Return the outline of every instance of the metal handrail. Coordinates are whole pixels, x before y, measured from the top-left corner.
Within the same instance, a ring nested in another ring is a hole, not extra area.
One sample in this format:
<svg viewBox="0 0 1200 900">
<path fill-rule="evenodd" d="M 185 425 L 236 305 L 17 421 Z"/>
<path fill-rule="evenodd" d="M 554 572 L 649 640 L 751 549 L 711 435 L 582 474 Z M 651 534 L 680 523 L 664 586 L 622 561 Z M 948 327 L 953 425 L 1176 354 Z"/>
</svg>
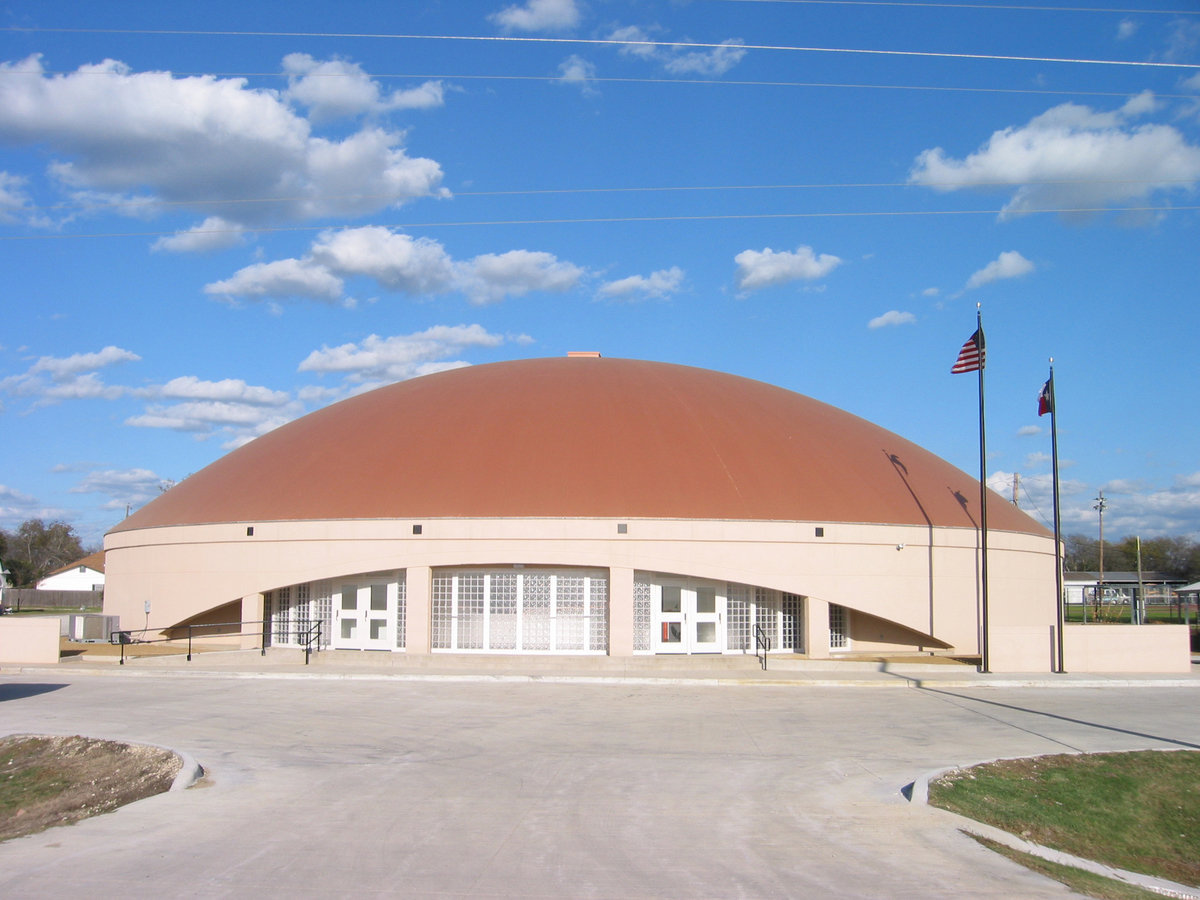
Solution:
<svg viewBox="0 0 1200 900">
<path fill-rule="evenodd" d="M 238 632 L 226 632 L 221 635 L 244 637 L 254 634 L 245 630 L 246 625 L 261 625 L 259 653 L 264 657 L 268 641 L 272 636 L 269 619 L 235 622 L 179 625 L 162 628 L 122 629 L 111 633 L 110 641 L 120 644 L 120 665 L 125 665 L 127 645 L 135 643 L 142 644 L 169 643 L 180 639 L 176 637 L 158 638 L 145 638 L 145 634 L 152 631 L 176 631 L 182 628 L 187 628 L 187 647 L 186 660 L 191 663 L 193 654 L 193 638 L 195 630 L 238 627 Z M 283 633 L 288 636 L 295 635 L 305 650 L 305 665 L 309 664 L 314 645 L 319 652 L 321 645 L 322 620 L 317 619 L 306 628 L 285 629 Z M 135 640 L 131 637 L 135 631 L 144 636 Z"/>
<path fill-rule="evenodd" d="M 771 647 L 771 642 L 761 625 L 756 623 L 754 627 L 755 641 L 756 645 L 755 652 L 756 658 L 760 658 L 762 669 L 766 672 L 767 666 L 767 655 L 770 651 Z M 761 657 L 759 654 L 760 647 L 762 651 Z"/>
</svg>

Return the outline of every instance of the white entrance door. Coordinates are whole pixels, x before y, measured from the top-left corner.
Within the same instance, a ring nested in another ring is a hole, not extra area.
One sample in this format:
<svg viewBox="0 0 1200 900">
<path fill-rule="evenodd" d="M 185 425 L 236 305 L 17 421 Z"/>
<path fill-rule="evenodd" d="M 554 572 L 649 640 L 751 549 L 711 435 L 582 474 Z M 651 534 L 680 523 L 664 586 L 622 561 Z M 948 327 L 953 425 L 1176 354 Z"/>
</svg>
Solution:
<svg viewBox="0 0 1200 900">
<path fill-rule="evenodd" d="M 725 598 L 713 584 L 668 581 L 652 586 L 652 601 L 654 605 L 656 621 L 653 636 L 653 649 L 655 653 L 668 654 L 720 653 L 724 645 L 724 626 Z"/>
<path fill-rule="evenodd" d="M 392 650 L 395 645 L 397 586 L 395 580 L 380 578 L 341 583 L 335 610 L 334 634 L 331 643 L 335 649 Z"/>
</svg>

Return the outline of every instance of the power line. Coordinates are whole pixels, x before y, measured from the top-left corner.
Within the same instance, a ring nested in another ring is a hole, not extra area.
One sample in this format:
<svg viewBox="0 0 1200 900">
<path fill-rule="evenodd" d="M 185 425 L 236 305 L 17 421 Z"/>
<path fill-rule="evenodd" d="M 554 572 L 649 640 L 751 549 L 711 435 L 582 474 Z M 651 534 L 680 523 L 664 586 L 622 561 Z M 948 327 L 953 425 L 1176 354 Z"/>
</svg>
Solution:
<svg viewBox="0 0 1200 900">
<path fill-rule="evenodd" d="M 1073 179 L 973 181 L 969 185 L 956 182 L 873 182 L 805 183 L 762 185 L 723 185 L 508 189 L 452 192 L 453 198 L 482 197 L 582 195 L 650 193 L 675 193 L 739 191 L 828 190 L 899 188 L 951 188 L 974 189 L 1004 188 L 1024 186 L 1080 186 L 1147 184 L 1159 186 L 1195 184 L 1195 179 L 1155 179 Z M 115 209 L 136 204 L 139 210 L 154 208 L 190 208 L 195 207 L 282 204 L 307 201 L 313 198 L 302 196 L 280 196 L 276 197 L 244 197 L 221 199 L 166 200 L 157 198 L 140 197 L 103 201 L 85 200 L 43 205 L 22 206 L 24 212 L 45 212 L 82 209 Z M 355 193 L 324 196 L 325 201 L 395 200 L 389 194 Z"/>
<path fill-rule="evenodd" d="M 1085 90 L 878 84 L 843 82 L 809 82 L 720 79 L 697 79 L 605 76 L 594 76 L 587 79 L 587 83 L 686 85 L 715 85 L 739 87 L 819 88 L 926 92 L 1101 97 L 1127 97 L 1136 91 L 1089 91 Z M 557 82 L 563 79 L 558 75 L 442 74 L 379 73 L 372 72 L 369 77 L 374 80 L 430 80 L 461 81 L 476 80 Z M 125 73 L 108 70 L 81 71 L 65 69 L 24 70 L 9 68 L 0 70 L 0 77 L 19 75 L 54 75 L 80 77 L 128 77 Z M 257 78 L 286 78 L 293 73 L 279 71 L 247 72 L 171 71 L 172 77 Z M 305 73 L 304 78 L 349 78 L 358 76 L 345 72 Z M 1157 99 L 1195 99 L 1195 94 L 1154 92 Z M 744 0 L 744 2 L 764 2 L 764 0 Z"/>
<path fill-rule="evenodd" d="M 421 222 L 375 223 L 380 227 L 406 230 L 460 227 L 633 223 L 826 218 L 915 217 L 1001 215 L 1006 209 L 960 210 L 829 212 L 767 213 L 652 216 L 632 216 Z M 186 232 L 170 231 L 105 232 L 98 233 L 0 236 L 0 241 L 62 240 L 131 237 L 158 237 L 179 235 L 309 232 L 349 227 L 325 224 L 297 226 L 261 226 L 191 230 Z M 1180 206 L 1112 207 L 1084 207 L 1024 210 L 1021 215 L 1054 214 L 1058 215 L 1156 212 L 1164 213 L 1200 210 L 1200 205 Z"/>
<path fill-rule="evenodd" d="M 864 6 L 869 7 L 908 7 L 917 8 L 1019 11 L 1156 15 L 1200 15 L 1200 10 L 1170 10 L 1137 8 L 1069 7 L 1005 4 L 916 2 L 916 0 L 713 0 L 713 2 L 727 2 L 804 5 Z"/>
<path fill-rule="evenodd" d="M 661 41 L 601 38 L 545 37 L 502 35 L 450 35 L 350 32 L 313 32 L 205 30 L 63 28 L 29 26 L 7 26 L 0 30 L 17 33 L 37 33 L 174 36 L 318 38 L 544 44 L 659 48 L 663 47 L 681 50 L 699 50 L 728 49 L 782 52 L 839 54 L 1018 62 L 1050 63 L 1200 70 L 1200 63 L 1090 59 L 1082 58 L 955 53 L 951 52 L 734 43 Z"/>
</svg>

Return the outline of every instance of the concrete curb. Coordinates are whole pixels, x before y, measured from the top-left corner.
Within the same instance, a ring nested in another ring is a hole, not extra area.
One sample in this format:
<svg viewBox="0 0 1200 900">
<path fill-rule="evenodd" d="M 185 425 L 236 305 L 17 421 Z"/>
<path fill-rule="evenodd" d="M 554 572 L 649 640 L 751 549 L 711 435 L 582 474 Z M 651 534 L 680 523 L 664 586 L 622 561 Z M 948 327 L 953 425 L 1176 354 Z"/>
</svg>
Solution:
<svg viewBox="0 0 1200 900">
<path fill-rule="evenodd" d="M 945 767 L 922 774 L 912 784 L 909 798 L 911 803 L 923 805 L 930 811 L 953 822 L 958 829 L 968 834 L 988 839 L 1005 846 L 1051 862 L 1080 869 L 1165 896 L 1182 900 L 1200 900 L 1200 889 L 1164 879 L 1116 868 L 1027 841 L 1009 832 L 928 804 L 928 791 L 930 782 L 948 773 L 1006 759 L 996 758 L 958 766 Z"/>
<path fill-rule="evenodd" d="M 872 673 L 872 677 L 855 676 L 831 677 L 826 670 L 807 678 L 788 675 L 749 677 L 743 674 L 681 675 L 676 673 L 582 674 L 388 671 L 384 672 L 297 666 L 290 668 L 234 668 L 198 667 L 193 663 L 185 667 L 88 665 L 74 664 L 61 665 L 20 665 L 0 666 L 0 674 L 11 674 L 68 677 L 144 677 L 415 682 L 606 685 L 723 686 L 813 688 L 897 688 L 920 689 L 1042 688 L 1065 689 L 1126 688 L 1200 688 L 1200 678 L 1147 677 L 1129 678 L 1117 676 L 1065 679 L 1060 676 L 1026 676 L 998 677 L 983 675 L 971 678 L 932 678 L 895 672 Z"/>
</svg>

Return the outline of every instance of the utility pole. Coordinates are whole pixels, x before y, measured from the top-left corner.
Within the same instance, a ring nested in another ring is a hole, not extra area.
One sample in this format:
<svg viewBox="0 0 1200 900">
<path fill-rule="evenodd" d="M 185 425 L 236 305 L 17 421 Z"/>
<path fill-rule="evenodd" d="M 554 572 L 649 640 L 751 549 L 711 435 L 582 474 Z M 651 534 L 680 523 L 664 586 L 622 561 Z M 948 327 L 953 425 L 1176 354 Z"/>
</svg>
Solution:
<svg viewBox="0 0 1200 900">
<path fill-rule="evenodd" d="M 1014 472 L 1012 486 L 1012 503 L 1019 508 L 1019 489 L 1020 477 L 1019 473 Z"/>
<path fill-rule="evenodd" d="M 1098 582 L 1096 588 L 1097 619 L 1099 617 L 1100 605 L 1103 601 L 1104 563 L 1104 548 L 1103 515 L 1107 505 L 1102 490 L 1100 490 L 1093 509 L 1097 510 L 1099 522 L 1099 565 Z"/>
</svg>

